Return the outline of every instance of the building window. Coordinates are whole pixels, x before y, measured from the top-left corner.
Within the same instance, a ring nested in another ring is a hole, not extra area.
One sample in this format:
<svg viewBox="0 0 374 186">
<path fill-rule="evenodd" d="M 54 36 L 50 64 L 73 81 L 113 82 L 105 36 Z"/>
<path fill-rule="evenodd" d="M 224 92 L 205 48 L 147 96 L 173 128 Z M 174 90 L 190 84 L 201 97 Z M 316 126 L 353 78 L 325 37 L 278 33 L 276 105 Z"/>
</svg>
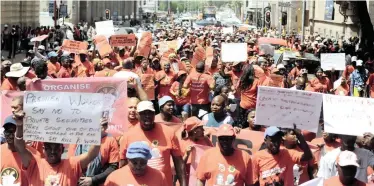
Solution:
<svg viewBox="0 0 374 186">
<path fill-rule="evenodd" d="M 339 37 L 339 32 L 337 30 L 336 34 L 336 38 L 338 41 Z"/>
<path fill-rule="evenodd" d="M 250 6 L 249 5 L 249 0 L 246 0 L 246 7 Z"/>
<path fill-rule="evenodd" d="M 146 1 L 144 0 L 143 3 L 143 5 L 146 5 Z"/>
<path fill-rule="evenodd" d="M 295 22 L 297 22 L 297 14 L 295 17 Z"/>
</svg>

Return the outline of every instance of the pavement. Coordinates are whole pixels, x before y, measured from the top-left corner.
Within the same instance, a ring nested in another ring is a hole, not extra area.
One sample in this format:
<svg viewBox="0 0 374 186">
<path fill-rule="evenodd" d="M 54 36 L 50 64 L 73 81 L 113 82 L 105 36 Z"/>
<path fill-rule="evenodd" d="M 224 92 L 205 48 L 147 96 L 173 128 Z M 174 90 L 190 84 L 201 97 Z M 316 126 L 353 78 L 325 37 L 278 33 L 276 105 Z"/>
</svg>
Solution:
<svg viewBox="0 0 374 186">
<path fill-rule="evenodd" d="M 7 58 L 9 53 L 8 51 L 4 50 L 1 51 L 1 56 L 3 56 L 5 60 L 9 60 L 13 63 L 20 62 L 24 59 L 26 55 L 26 51 L 24 51 L 15 55 L 15 58 L 11 59 L 9 59 Z"/>
</svg>

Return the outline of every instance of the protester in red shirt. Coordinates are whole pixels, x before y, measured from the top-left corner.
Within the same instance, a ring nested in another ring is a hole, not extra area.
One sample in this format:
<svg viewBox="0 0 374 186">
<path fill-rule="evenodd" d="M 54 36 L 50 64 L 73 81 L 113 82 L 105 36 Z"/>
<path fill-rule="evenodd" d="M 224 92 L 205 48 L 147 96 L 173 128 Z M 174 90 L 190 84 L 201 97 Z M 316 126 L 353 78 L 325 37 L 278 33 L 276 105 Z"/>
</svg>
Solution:
<svg viewBox="0 0 374 186">
<path fill-rule="evenodd" d="M 48 72 L 49 73 L 47 74 L 53 78 L 57 78 L 57 74 L 59 71 L 61 67 L 60 63 L 58 61 L 57 55 L 58 56 L 56 52 L 52 51 L 53 52 L 49 52 L 48 55 L 49 61 L 47 61 Z"/>
<path fill-rule="evenodd" d="M 159 101 L 160 113 L 155 116 L 155 122 L 157 123 L 166 124 L 166 125 L 169 123 L 177 123 L 181 124 L 182 122 L 180 119 L 173 115 L 174 113 L 174 100 L 169 96 L 163 96 Z"/>
<path fill-rule="evenodd" d="M 71 72 L 69 60 L 67 57 L 65 57 L 61 59 L 62 66 L 61 67 L 58 73 L 57 72 L 57 77 L 60 78 L 71 78 Z"/>
<path fill-rule="evenodd" d="M 170 90 L 171 86 L 175 80 L 176 78 L 176 74 L 172 71 L 170 69 L 170 64 L 169 62 L 165 62 L 163 65 L 163 70 L 156 73 L 156 82 L 158 83 L 159 89 L 158 98 L 160 98 L 164 96 L 171 96 Z"/>
<path fill-rule="evenodd" d="M 190 111 L 191 110 L 190 107 L 191 107 L 190 102 L 191 97 L 190 90 L 188 89 L 183 88 L 183 85 L 187 77 L 187 73 L 184 71 L 179 71 L 177 75 L 177 79 L 176 80 L 172 85 L 170 89 L 170 92 L 173 96 L 176 106 L 176 115 L 182 115 L 182 118 L 187 119 L 187 117 L 191 114 Z"/>
<path fill-rule="evenodd" d="M 93 76 L 95 72 L 93 64 L 89 61 L 87 59 L 87 50 L 80 50 L 79 53 L 79 59 L 81 63 L 82 63 L 85 68 L 86 77 L 88 77 Z"/>
<path fill-rule="evenodd" d="M 108 58 L 104 58 L 102 61 L 102 62 L 104 69 L 103 69 L 100 71 L 96 71 L 94 75 L 94 77 L 112 77 L 116 72 L 117 74 L 117 71 L 110 69 L 111 63 L 110 59 Z"/>
</svg>

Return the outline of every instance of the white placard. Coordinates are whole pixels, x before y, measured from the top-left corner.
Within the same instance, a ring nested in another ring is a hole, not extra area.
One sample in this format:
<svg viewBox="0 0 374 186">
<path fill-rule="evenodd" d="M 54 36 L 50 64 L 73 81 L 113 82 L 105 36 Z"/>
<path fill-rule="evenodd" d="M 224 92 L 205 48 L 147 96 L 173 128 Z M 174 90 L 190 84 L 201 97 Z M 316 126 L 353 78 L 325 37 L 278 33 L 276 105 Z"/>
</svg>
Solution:
<svg viewBox="0 0 374 186">
<path fill-rule="evenodd" d="M 342 81 L 342 77 L 340 77 L 340 78 L 336 80 L 333 84 L 333 88 L 336 89 L 340 86 Z"/>
<path fill-rule="evenodd" d="M 318 177 L 320 178 L 315 178 L 304 183 L 298 186 L 324 186 L 324 178 L 322 178 Z"/>
<path fill-rule="evenodd" d="M 336 70 L 345 70 L 346 66 L 345 57 L 345 53 L 322 53 L 321 56 L 321 68 L 324 70 L 330 70 L 333 68 Z"/>
<path fill-rule="evenodd" d="M 108 39 L 112 34 L 113 36 L 115 32 L 114 31 L 113 21 L 111 20 L 107 20 L 109 21 L 105 21 L 95 22 L 96 30 L 96 35 L 105 35 Z"/>
<path fill-rule="evenodd" d="M 247 61 L 248 56 L 247 49 L 247 43 L 222 43 L 221 48 L 221 56 L 222 62 L 242 62 Z"/>
<path fill-rule="evenodd" d="M 231 34 L 235 31 L 233 31 L 233 27 L 223 27 L 222 29 L 222 33 L 225 34 Z"/>
<path fill-rule="evenodd" d="M 310 92 L 299 90 L 293 90 L 282 88 L 272 87 L 268 87 L 260 86 L 258 90 L 256 108 L 256 125 L 275 126 L 285 128 L 293 128 L 294 123 L 298 129 L 306 130 L 312 132 L 317 132 L 321 110 L 322 100 L 322 94 L 318 93 Z"/>
<path fill-rule="evenodd" d="M 67 144 L 78 144 L 99 145 L 101 140 L 101 129 L 100 122 L 104 106 L 106 101 L 109 101 L 113 98 L 106 98 L 105 94 L 93 93 L 82 93 L 35 91 L 26 91 L 24 97 L 24 110 L 26 115 L 24 119 L 24 139 L 26 140 L 47 142 Z"/>
<path fill-rule="evenodd" d="M 340 96 L 324 94 L 323 97 L 324 126 L 325 131 L 330 133 L 352 135 L 358 136 L 362 136 L 365 132 L 369 132 L 374 133 L 374 99 L 344 96 Z"/>
</svg>

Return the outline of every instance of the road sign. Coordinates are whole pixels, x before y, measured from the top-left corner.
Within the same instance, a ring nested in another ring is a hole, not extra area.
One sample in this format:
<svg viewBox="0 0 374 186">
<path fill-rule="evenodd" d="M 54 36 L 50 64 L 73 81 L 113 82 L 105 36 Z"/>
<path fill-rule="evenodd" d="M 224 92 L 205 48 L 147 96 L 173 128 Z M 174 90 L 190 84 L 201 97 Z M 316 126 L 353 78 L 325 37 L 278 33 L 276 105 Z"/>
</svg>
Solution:
<svg viewBox="0 0 374 186">
<path fill-rule="evenodd" d="M 60 16 L 62 16 L 66 17 L 67 15 L 67 5 L 60 5 L 60 9 L 59 13 L 60 11 Z"/>
</svg>

